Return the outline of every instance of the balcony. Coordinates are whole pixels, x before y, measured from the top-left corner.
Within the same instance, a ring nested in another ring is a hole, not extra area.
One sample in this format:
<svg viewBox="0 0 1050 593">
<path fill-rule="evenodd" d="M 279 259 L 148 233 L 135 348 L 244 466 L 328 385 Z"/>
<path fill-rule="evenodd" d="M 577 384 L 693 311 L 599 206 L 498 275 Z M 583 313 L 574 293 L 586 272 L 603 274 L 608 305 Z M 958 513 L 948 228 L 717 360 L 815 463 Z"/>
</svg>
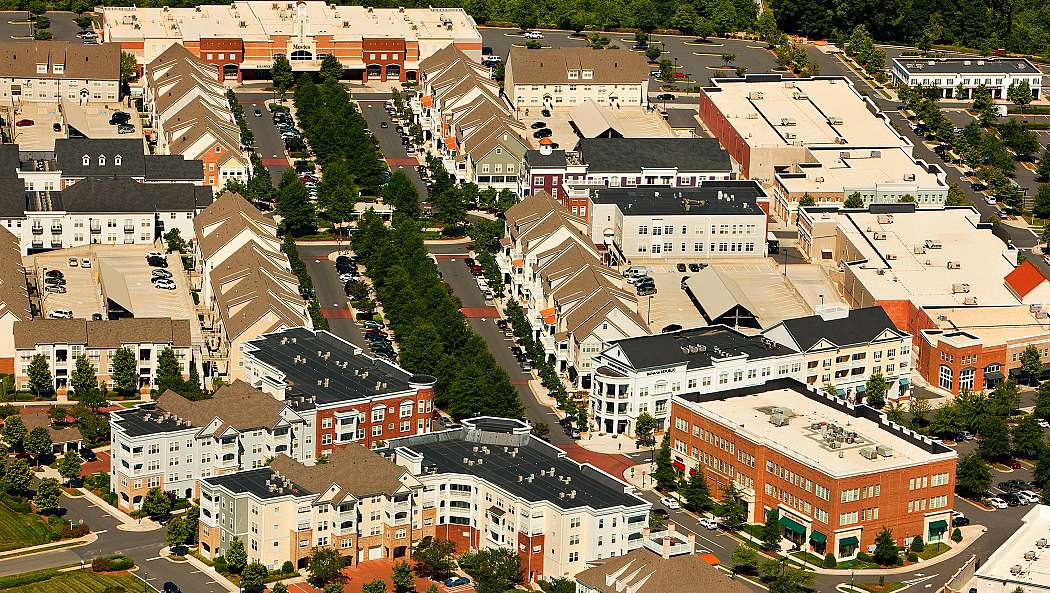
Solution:
<svg viewBox="0 0 1050 593">
<path fill-rule="evenodd" d="M 101 234 L 102 231 L 100 226 L 96 225 L 92 225 L 90 228 L 90 233 L 93 234 Z"/>
<path fill-rule="evenodd" d="M 134 225 L 124 225 L 124 233 L 128 234 L 132 234 L 136 231 Z"/>
<path fill-rule="evenodd" d="M 43 227 L 41 226 L 33 226 L 32 229 L 32 234 L 35 235 L 42 235 L 44 231 Z"/>
<path fill-rule="evenodd" d="M 61 224 L 52 224 L 51 227 L 51 233 L 54 234 L 60 234 L 63 232 L 63 228 Z"/>
<path fill-rule="evenodd" d="M 312 527 L 311 526 L 309 522 L 301 522 L 297 524 L 297 531 L 301 531 L 308 530 Z"/>
</svg>

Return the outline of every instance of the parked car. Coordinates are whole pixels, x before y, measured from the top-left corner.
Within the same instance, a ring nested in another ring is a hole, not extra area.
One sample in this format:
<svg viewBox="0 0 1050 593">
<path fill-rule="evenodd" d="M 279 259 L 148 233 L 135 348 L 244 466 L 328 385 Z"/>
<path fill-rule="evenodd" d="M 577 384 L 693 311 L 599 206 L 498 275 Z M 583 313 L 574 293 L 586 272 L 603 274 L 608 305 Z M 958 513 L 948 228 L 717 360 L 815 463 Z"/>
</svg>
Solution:
<svg viewBox="0 0 1050 593">
<path fill-rule="evenodd" d="M 56 309 L 49 312 L 48 317 L 54 319 L 73 319 L 73 311 L 66 309 Z"/>
<path fill-rule="evenodd" d="M 260 117 L 262 116 L 262 112 L 260 108 L 256 107 L 253 112 L 255 116 L 256 117 Z"/>
<path fill-rule="evenodd" d="M 709 530 L 718 530 L 718 522 L 713 518 L 704 517 L 699 519 L 698 524 L 702 527 Z"/>
<path fill-rule="evenodd" d="M 681 506 L 677 499 L 670 497 L 663 497 L 659 499 L 659 502 L 668 508 L 672 510 L 676 510 L 681 508 Z"/>
<path fill-rule="evenodd" d="M 128 124 L 122 124 L 117 127 L 118 134 L 129 134 L 135 132 L 135 126 Z"/>
<path fill-rule="evenodd" d="M 97 460 L 97 456 L 91 449 L 86 447 L 79 448 L 79 454 L 83 460 L 88 461 L 88 462 Z"/>
<path fill-rule="evenodd" d="M 92 266 L 91 262 L 89 258 L 81 258 L 81 262 L 80 267 L 83 268 L 91 268 Z"/>
<path fill-rule="evenodd" d="M 658 95 L 657 94 L 657 99 L 663 101 L 671 101 L 675 99 L 676 98 L 674 94 L 668 93 L 663 93 Z M 658 74 L 659 76 L 659 71 Z"/>
<path fill-rule="evenodd" d="M 1039 419 L 1038 421 L 1038 425 L 1042 428 L 1050 428 L 1050 421 L 1049 421 L 1045 419 Z"/>
<path fill-rule="evenodd" d="M 369 320 L 362 323 L 362 326 L 366 329 L 382 330 L 385 326 L 382 322 L 371 320 Z"/>
<path fill-rule="evenodd" d="M 1018 506 L 1022 504 L 1021 498 L 1015 493 L 1008 492 L 1000 496 L 1001 499 L 1006 502 L 1009 507 Z"/>
<path fill-rule="evenodd" d="M 455 577 L 450 577 L 444 580 L 443 584 L 447 587 L 454 587 L 468 585 L 470 582 L 470 578 L 463 576 L 453 576 Z"/>
<path fill-rule="evenodd" d="M 130 114 L 126 112 L 115 112 L 111 117 L 109 121 L 109 125 L 116 125 L 125 124 L 129 122 L 131 118 Z"/>
<path fill-rule="evenodd" d="M 156 278 L 163 278 L 170 279 L 174 276 L 169 270 L 163 269 L 157 268 L 159 269 L 153 269 L 151 273 L 151 277 L 155 279 Z"/>
<path fill-rule="evenodd" d="M 698 272 L 702 270 L 702 269 L 707 266 L 705 264 L 691 263 L 688 267 L 690 272 Z"/>
<path fill-rule="evenodd" d="M 467 257 L 466 256 L 463 260 L 464 265 L 468 268 L 474 266 L 476 262 L 473 258 Z"/>
<path fill-rule="evenodd" d="M 64 285 L 48 285 L 44 288 L 46 292 L 54 294 L 64 294 L 68 291 Z"/>
<path fill-rule="evenodd" d="M 535 121 L 530 127 L 535 130 L 540 129 L 548 127 L 547 126 L 546 122 L 542 121 Z"/>
<path fill-rule="evenodd" d="M 544 117 L 551 117 L 551 113 L 549 109 L 545 108 L 541 110 L 541 115 Z"/>
<path fill-rule="evenodd" d="M 68 258 L 68 263 L 69 267 L 78 267 L 79 265 L 79 261 L 77 257 L 72 257 Z"/>
<path fill-rule="evenodd" d="M 1013 479 L 997 483 L 998 488 L 1006 492 L 1014 492 L 1028 488 L 1028 483 L 1022 480 Z"/>
<path fill-rule="evenodd" d="M 1019 469 L 1023 466 L 1020 461 L 1014 458 L 1009 458 L 1003 462 L 1006 466 L 1012 469 Z"/>
<path fill-rule="evenodd" d="M 49 285 L 65 285 L 66 283 L 65 279 L 60 277 L 48 277 L 44 279 L 44 284 Z"/>
<path fill-rule="evenodd" d="M 163 584 L 163 593 L 182 593 L 178 586 L 175 582 L 168 581 Z"/>
<path fill-rule="evenodd" d="M 645 276 L 649 276 L 652 270 L 647 267 L 643 266 L 632 266 L 623 271 L 623 276 L 626 278 L 638 277 Z"/>
<path fill-rule="evenodd" d="M 45 274 L 45 277 L 54 278 L 60 278 L 64 277 L 64 273 L 57 269 L 48 270 Z"/>
<path fill-rule="evenodd" d="M 650 282 L 654 282 L 651 276 L 647 275 L 628 277 L 627 280 L 628 282 L 637 287 L 640 283 Z"/>
<path fill-rule="evenodd" d="M 688 74 L 683 72 L 674 72 L 672 77 L 679 79 L 684 79 L 688 77 Z"/>
<path fill-rule="evenodd" d="M 164 278 L 157 278 L 153 280 L 154 287 L 167 290 L 172 290 L 176 289 L 176 284 L 172 280 Z"/>
<path fill-rule="evenodd" d="M 657 78 L 659 78 L 662 74 L 663 73 L 659 70 L 651 70 L 649 74 L 650 74 L 650 77 Z"/>
<path fill-rule="evenodd" d="M 55 122 L 57 123 L 53 123 L 52 128 L 54 132 L 61 132 L 62 130 L 62 125 L 63 124 Z"/>
<path fill-rule="evenodd" d="M 970 520 L 964 516 L 952 516 L 952 527 L 958 527 L 965 526 L 970 524 Z"/>
<path fill-rule="evenodd" d="M 1022 490 L 1017 493 L 1022 498 L 1027 500 L 1027 504 L 1038 504 L 1041 502 L 1041 498 L 1038 494 L 1031 490 Z"/>
<path fill-rule="evenodd" d="M 657 294 L 658 290 L 654 287 L 647 287 L 638 290 L 637 293 L 638 296 L 649 296 Z"/>
<path fill-rule="evenodd" d="M 535 31 L 529 31 L 524 33 L 524 38 L 534 40 L 543 39 L 542 33 Z"/>
<path fill-rule="evenodd" d="M 683 273 L 687 271 L 687 267 L 685 263 L 678 263 L 676 267 L 676 268 L 678 272 Z"/>
<path fill-rule="evenodd" d="M 544 128 L 538 130 L 533 133 L 533 137 L 538 139 L 548 137 L 554 133 L 548 128 Z"/>
<path fill-rule="evenodd" d="M 167 268 L 168 264 L 166 258 L 156 257 L 147 258 L 147 262 L 149 266 L 161 268 Z M 83 266 L 86 267 L 91 267 L 89 266 Z"/>
<path fill-rule="evenodd" d="M 1008 507 L 1008 504 L 1002 499 L 998 497 L 992 497 L 987 500 L 988 505 L 996 509 L 1003 509 Z"/>
</svg>

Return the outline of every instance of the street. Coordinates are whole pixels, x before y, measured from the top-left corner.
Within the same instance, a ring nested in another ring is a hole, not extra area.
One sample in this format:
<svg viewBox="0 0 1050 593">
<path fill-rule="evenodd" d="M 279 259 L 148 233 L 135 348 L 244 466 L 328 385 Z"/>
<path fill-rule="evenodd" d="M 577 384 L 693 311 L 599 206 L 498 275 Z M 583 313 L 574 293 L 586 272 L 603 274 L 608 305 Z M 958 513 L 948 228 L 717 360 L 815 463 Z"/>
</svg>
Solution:
<svg viewBox="0 0 1050 593">
<path fill-rule="evenodd" d="M 369 128 L 375 136 L 391 171 L 399 169 L 405 173 L 413 184 L 422 200 L 427 196 L 427 188 L 415 166 L 417 162 L 415 156 L 408 155 L 399 135 L 396 125 L 391 121 L 385 109 L 385 102 L 389 95 L 382 94 L 378 95 L 373 94 L 367 95 L 355 93 L 354 98 L 357 102 Z M 384 128 L 379 124 L 384 121 L 388 122 L 388 127 Z"/>
<path fill-rule="evenodd" d="M 245 120 L 255 139 L 255 148 L 267 169 L 275 186 L 279 183 L 284 170 L 290 165 L 285 156 L 285 146 L 280 134 L 274 125 L 271 112 L 266 107 L 267 103 L 274 101 L 272 92 L 237 92 L 238 102 L 243 106 Z M 262 111 L 262 116 L 256 117 L 253 110 L 257 107 Z"/>
</svg>

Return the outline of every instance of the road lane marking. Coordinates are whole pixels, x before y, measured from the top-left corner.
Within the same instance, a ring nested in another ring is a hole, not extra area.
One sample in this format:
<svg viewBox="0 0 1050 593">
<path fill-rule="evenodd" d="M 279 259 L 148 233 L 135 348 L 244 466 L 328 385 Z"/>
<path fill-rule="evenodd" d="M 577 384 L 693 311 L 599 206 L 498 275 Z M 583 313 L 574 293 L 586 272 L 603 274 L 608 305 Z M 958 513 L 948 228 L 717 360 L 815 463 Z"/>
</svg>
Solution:
<svg viewBox="0 0 1050 593">
<path fill-rule="evenodd" d="M 99 531 L 94 531 L 93 533 L 97 534 L 95 535 L 107 533 L 109 531 L 107 530 L 101 530 Z"/>
<path fill-rule="evenodd" d="M 157 560 L 163 558 L 160 556 L 155 556 L 157 557 L 147 558 L 146 560 L 147 562 Z"/>
</svg>

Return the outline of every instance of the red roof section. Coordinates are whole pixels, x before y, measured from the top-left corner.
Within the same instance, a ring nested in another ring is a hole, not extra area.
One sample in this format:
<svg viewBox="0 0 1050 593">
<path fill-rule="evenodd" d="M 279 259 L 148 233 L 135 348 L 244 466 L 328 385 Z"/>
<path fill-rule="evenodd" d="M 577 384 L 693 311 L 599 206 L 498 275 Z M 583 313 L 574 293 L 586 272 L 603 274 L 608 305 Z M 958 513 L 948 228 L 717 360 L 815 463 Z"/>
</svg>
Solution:
<svg viewBox="0 0 1050 593">
<path fill-rule="evenodd" d="M 539 140 L 539 145 L 548 145 L 553 144 L 553 140 L 550 139 L 550 137 L 545 137 Z"/>
<path fill-rule="evenodd" d="M 1005 277 L 1005 281 L 1010 290 L 1017 296 L 1022 299 L 1041 284 L 1048 279 L 1043 274 L 1038 267 L 1026 259 Z"/>
</svg>

